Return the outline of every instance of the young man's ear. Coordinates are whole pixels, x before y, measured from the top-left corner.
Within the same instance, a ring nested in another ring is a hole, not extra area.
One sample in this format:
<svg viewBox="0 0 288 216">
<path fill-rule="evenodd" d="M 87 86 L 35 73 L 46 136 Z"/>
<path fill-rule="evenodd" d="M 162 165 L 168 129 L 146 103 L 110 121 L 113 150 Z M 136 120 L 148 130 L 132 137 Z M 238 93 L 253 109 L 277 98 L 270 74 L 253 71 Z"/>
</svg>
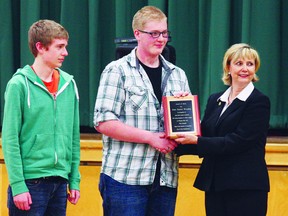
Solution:
<svg viewBox="0 0 288 216">
<path fill-rule="evenodd" d="M 46 48 L 41 42 L 37 42 L 35 45 L 36 49 L 37 49 L 38 53 L 41 53 L 46 50 Z"/>
<path fill-rule="evenodd" d="M 138 41 L 138 38 L 140 34 L 140 33 L 136 28 L 134 31 L 134 36 Z"/>
</svg>

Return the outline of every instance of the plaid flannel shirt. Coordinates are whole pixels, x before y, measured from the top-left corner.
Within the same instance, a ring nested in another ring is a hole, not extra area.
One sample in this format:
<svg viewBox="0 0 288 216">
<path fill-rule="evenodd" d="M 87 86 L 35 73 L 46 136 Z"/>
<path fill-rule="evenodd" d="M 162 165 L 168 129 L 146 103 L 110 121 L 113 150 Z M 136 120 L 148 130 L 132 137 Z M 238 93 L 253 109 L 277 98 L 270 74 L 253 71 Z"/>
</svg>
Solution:
<svg viewBox="0 0 288 216">
<path fill-rule="evenodd" d="M 123 122 L 128 125 L 153 132 L 164 132 L 163 110 L 153 91 L 152 85 L 146 73 L 139 63 L 135 53 L 136 47 L 130 54 L 108 64 L 102 73 L 95 105 L 94 116 L 94 125 L 97 126 L 100 122 L 112 120 L 118 120 Z M 133 185 L 148 185 L 152 184 L 155 176 L 157 160 L 160 153 L 149 145 L 119 141 L 107 136 L 103 135 L 103 152 L 101 172 L 122 183 Z M 162 71 L 162 89 L 163 95 L 167 96 L 180 91 L 190 91 L 187 78 L 183 70 L 167 61 L 161 56 L 161 60 L 163 64 Z M 168 154 L 162 154 L 161 159 L 161 167 L 160 184 L 169 187 L 176 188 L 178 183 L 178 157 L 172 152 Z M 170 72 L 167 82 L 163 82 L 165 75 Z"/>
</svg>

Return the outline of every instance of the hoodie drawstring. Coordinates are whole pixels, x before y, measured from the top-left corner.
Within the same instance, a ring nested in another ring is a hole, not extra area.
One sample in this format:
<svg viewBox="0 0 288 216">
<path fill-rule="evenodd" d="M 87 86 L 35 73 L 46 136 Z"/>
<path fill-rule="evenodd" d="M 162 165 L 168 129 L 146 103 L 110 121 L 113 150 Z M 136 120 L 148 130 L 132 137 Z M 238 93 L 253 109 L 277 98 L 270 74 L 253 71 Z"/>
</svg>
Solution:
<svg viewBox="0 0 288 216">
<path fill-rule="evenodd" d="M 25 78 L 27 89 L 27 102 L 29 109 L 30 107 L 30 90 L 28 82 L 28 79 L 26 75 Z"/>
</svg>

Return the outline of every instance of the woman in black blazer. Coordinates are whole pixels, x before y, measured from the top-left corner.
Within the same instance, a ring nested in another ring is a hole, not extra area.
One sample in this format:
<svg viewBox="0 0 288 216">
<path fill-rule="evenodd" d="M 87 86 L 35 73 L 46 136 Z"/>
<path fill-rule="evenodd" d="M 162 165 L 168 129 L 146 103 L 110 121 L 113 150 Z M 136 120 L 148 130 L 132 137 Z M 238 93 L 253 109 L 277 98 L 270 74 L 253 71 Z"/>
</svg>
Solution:
<svg viewBox="0 0 288 216">
<path fill-rule="evenodd" d="M 270 115 L 270 99 L 254 87 L 253 82 L 258 80 L 256 73 L 260 66 L 260 59 L 257 51 L 246 44 L 235 44 L 226 51 L 223 61 L 223 75 L 222 79 L 225 84 L 231 86 L 224 92 L 213 94 L 209 97 L 203 119 L 201 123 L 202 137 L 179 134 L 176 142 L 183 144 L 198 144 L 196 145 L 181 145 L 175 150 L 179 156 L 185 154 L 198 154 L 203 160 L 194 184 L 196 188 L 205 191 L 205 207 L 207 216 L 264 216 L 267 212 L 267 203 L 269 188 L 269 179 L 265 159 L 265 148 Z"/>
</svg>

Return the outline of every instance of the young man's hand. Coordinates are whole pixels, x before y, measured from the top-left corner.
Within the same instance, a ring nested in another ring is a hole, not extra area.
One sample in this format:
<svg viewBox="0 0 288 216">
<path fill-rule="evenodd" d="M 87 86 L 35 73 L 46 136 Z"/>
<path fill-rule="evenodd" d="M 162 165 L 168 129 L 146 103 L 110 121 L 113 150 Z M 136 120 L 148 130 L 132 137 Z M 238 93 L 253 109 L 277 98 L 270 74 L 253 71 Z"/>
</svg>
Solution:
<svg viewBox="0 0 288 216">
<path fill-rule="evenodd" d="M 76 190 L 70 190 L 70 193 L 68 195 L 68 200 L 70 203 L 75 205 L 78 201 L 80 197 L 80 191 Z"/>
<path fill-rule="evenodd" d="M 26 211 L 30 210 L 30 205 L 32 204 L 32 200 L 31 196 L 29 192 L 24 192 L 26 193 L 22 193 L 15 196 L 13 198 L 14 203 L 18 209 L 22 210 L 26 210 Z"/>
</svg>

